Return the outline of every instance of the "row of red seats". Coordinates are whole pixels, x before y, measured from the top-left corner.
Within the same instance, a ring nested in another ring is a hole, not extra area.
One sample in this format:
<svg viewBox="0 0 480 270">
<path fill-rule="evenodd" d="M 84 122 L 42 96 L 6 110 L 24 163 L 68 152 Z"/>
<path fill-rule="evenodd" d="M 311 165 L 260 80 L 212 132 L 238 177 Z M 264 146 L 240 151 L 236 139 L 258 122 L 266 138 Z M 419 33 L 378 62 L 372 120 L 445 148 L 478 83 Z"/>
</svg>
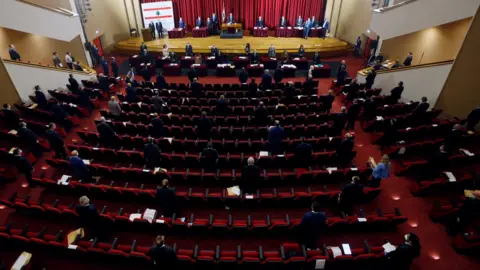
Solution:
<svg viewBox="0 0 480 270">
<path fill-rule="evenodd" d="M 472 151 L 474 155 L 472 156 L 467 155 L 462 152 L 455 153 L 449 157 L 446 166 L 437 169 L 444 171 L 449 171 L 449 168 L 457 168 L 463 166 L 467 166 L 477 162 L 480 152 L 476 151 Z M 403 162 L 403 167 L 398 170 L 397 173 L 399 175 L 422 175 L 422 174 L 426 168 L 429 168 L 429 160 L 425 159 L 421 159 L 423 160 L 409 161 Z"/>
<path fill-rule="evenodd" d="M 453 173 L 455 177 L 455 181 L 450 181 L 446 175 L 442 175 L 442 176 L 432 180 L 417 182 L 411 189 L 412 194 L 416 196 L 424 196 L 433 195 L 446 194 L 454 190 L 462 190 L 470 185 L 474 179 L 474 175 L 468 172 L 458 173 Z"/>
<path fill-rule="evenodd" d="M 406 144 L 401 144 L 392 146 L 388 146 L 383 149 L 383 153 L 387 155 L 391 158 L 400 158 L 409 157 L 421 154 L 430 153 L 435 153 L 444 142 L 443 138 L 430 141 L 425 141 L 417 142 Z"/>
<path fill-rule="evenodd" d="M 169 138 L 155 138 L 154 139 L 162 151 L 195 152 L 203 151 L 209 142 L 219 153 L 234 152 L 238 152 L 257 153 L 261 151 L 268 151 L 269 147 L 268 141 L 262 139 L 258 140 L 213 140 L 191 139 Z M 311 144 L 313 151 L 318 152 L 337 149 L 343 139 L 338 136 L 336 137 L 314 137 L 306 138 L 304 142 Z M 137 136 L 133 137 L 127 135 L 122 135 L 119 144 L 123 150 L 130 149 L 143 149 L 148 137 Z M 78 130 L 77 133 L 82 140 L 90 144 L 97 145 L 100 141 L 97 133 L 93 132 L 87 132 Z M 281 144 L 282 149 L 288 152 L 293 152 L 296 146 L 301 143 L 301 139 L 284 139 Z"/>
<path fill-rule="evenodd" d="M 19 104 L 15 104 L 15 107 L 31 120 L 33 118 L 38 119 L 47 122 L 51 122 L 53 118 L 53 114 L 49 111 L 43 110 L 37 107 L 33 109 L 29 109 L 31 105 L 24 104 L 26 103 L 23 103 Z M 78 126 L 79 124 L 79 120 L 77 116 L 68 116 L 67 118 L 70 122 L 72 126 Z M 61 125 L 57 125 L 57 129 L 62 130 Z"/>
<path fill-rule="evenodd" d="M 314 152 L 309 161 L 305 158 L 298 160 L 293 153 L 285 153 L 281 155 L 270 156 L 262 156 L 258 153 L 225 153 L 219 154 L 216 166 L 218 168 L 223 168 L 240 169 L 247 165 L 247 161 L 250 156 L 256 159 L 256 165 L 264 169 L 275 168 L 294 168 L 301 167 L 335 165 L 342 161 L 348 157 L 338 157 L 334 151 L 330 152 Z M 109 148 L 94 147 L 70 144 L 66 146 L 70 151 L 77 150 L 83 159 L 92 159 L 100 162 L 105 161 L 124 164 L 146 164 L 143 151 L 127 150 L 116 150 Z M 161 154 L 161 163 L 163 168 L 203 168 L 210 163 L 200 152 L 192 153 L 185 152 L 181 153 L 172 152 L 170 153 L 163 151 Z M 349 158 L 350 161 L 357 154 L 353 151 Z"/>
<path fill-rule="evenodd" d="M 27 128 L 31 129 L 35 134 L 44 136 L 46 131 L 48 130 L 48 124 L 36 121 L 36 120 L 27 119 L 23 117 L 19 119 L 27 124 Z M 65 137 L 66 137 L 67 133 L 63 127 L 59 126 L 57 126 L 55 130 L 60 136 Z M 0 110 L 0 120 L 4 121 L 3 120 L 3 114 Z M 7 133 L 11 130 L 2 130 L 1 132 L 5 131 Z M 52 121 L 52 117 L 48 120 Z"/>
<path fill-rule="evenodd" d="M 28 146 L 26 142 L 22 140 L 18 134 L 15 134 L 9 133 L 9 130 L 0 130 L 0 138 L 1 140 L 5 140 L 12 144 L 16 147 L 21 147 L 25 150 L 28 150 Z M 38 138 L 38 142 L 37 143 L 42 152 L 48 152 L 50 148 L 50 146 L 47 140 L 42 138 Z M 7 152 L 10 150 L 4 150 Z M 45 128 L 44 133 L 46 129 L 46 128 L 44 127 Z M 27 127 L 29 127 L 28 124 Z"/>
<path fill-rule="evenodd" d="M 423 125 L 416 127 L 410 128 L 410 127 L 398 129 L 391 132 L 381 133 L 375 142 L 379 144 L 386 145 L 396 143 L 400 141 L 411 142 L 419 141 L 427 139 L 432 139 L 441 137 L 445 137 L 446 134 L 452 130 L 452 126 L 460 122 L 456 120 L 452 121 L 446 120 L 441 120 L 435 124 L 427 125 Z"/>
<path fill-rule="evenodd" d="M 218 269 L 234 269 L 238 267 L 253 267 L 253 269 L 314 269 L 318 260 L 324 261 L 326 269 L 350 269 L 354 268 L 369 269 L 382 269 L 381 265 L 385 263 L 384 247 L 380 246 L 370 247 L 366 241 L 363 247 L 351 248 L 351 254 L 344 254 L 343 245 L 338 245 L 342 252 L 342 256 L 334 256 L 332 250 L 324 244 L 322 249 L 308 250 L 295 243 L 285 243 L 279 249 L 265 250 L 260 246 L 252 250 L 243 250 L 239 244 L 236 249 L 222 250 L 219 245 L 212 249 L 200 249 L 197 244 L 192 248 L 179 248 L 176 244 L 172 245 L 178 257 L 177 269 L 212 269 L 219 267 Z M 83 240 L 78 238 L 69 246 L 66 241 L 66 236 L 62 231 L 55 234 L 48 234 L 43 230 L 36 232 L 29 232 L 28 228 L 18 229 L 13 229 L 11 223 L 0 227 L 0 243 L 8 245 L 21 245 L 27 248 L 35 247 L 45 249 L 50 249 L 54 252 L 69 252 L 69 254 L 77 254 L 90 261 L 96 257 L 101 258 L 103 262 L 111 260 L 117 263 L 133 263 L 142 262 L 151 264 L 148 254 L 150 246 L 140 246 L 135 239 L 132 244 L 123 243 L 117 237 L 110 243 L 105 242 Z M 84 256 L 96 256 L 90 258 Z"/>
<path fill-rule="evenodd" d="M 166 229 L 178 231 L 187 229 L 193 231 L 203 231 L 208 229 L 213 231 L 224 230 L 263 232 L 271 231 L 275 232 L 293 230 L 297 228 L 300 224 L 302 219 L 301 215 L 284 214 L 281 218 L 277 217 L 271 218 L 268 214 L 261 218 L 248 215 L 244 218 L 235 217 L 231 214 L 225 216 L 209 214 L 208 216 L 198 216 L 193 213 L 184 217 L 179 216 L 174 214 L 171 218 L 159 216 L 158 211 L 151 221 L 142 217 L 136 218 L 131 218 L 131 214 L 138 214 L 142 215 L 144 210 L 139 209 L 134 213 L 124 212 L 124 208 L 112 209 L 107 205 L 105 205 L 99 210 L 101 226 L 117 226 L 121 227 L 126 226 L 140 227 L 144 230 L 152 230 L 156 231 Z M 407 217 L 403 216 L 398 209 L 395 209 L 395 213 L 385 214 L 379 209 L 376 213 L 366 214 L 361 209 L 359 215 L 335 217 L 328 217 L 326 221 L 326 228 L 330 231 L 352 231 L 370 229 L 381 230 L 390 228 L 403 223 L 407 221 Z M 28 196 L 25 198 L 15 198 L 11 206 L 18 211 L 26 212 L 42 216 L 48 215 L 54 218 L 78 218 L 78 214 L 73 209 L 76 207 L 72 204 L 66 205 L 61 205 L 58 199 L 51 203 L 47 203 L 42 200 L 33 200 Z"/>
<path fill-rule="evenodd" d="M 258 140 L 262 138 L 267 140 L 269 127 L 265 126 L 220 126 L 216 127 L 212 127 L 210 138 L 215 139 L 227 139 L 225 140 L 245 139 Z M 313 124 L 308 125 L 290 125 L 282 126 L 288 138 L 314 137 L 329 136 L 339 136 L 338 131 L 333 130 L 332 126 L 328 124 L 323 124 L 319 125 Z M 111 121 L 106 121 L 116 133 L 134 135 L 147 136 L 155 134 L 152 125 L 136 124 L 127 122 Z M 168 126 L 164 125 L 163 128 L 163 133 L 164 137 L 184 138 L 198 138 L 200 134 L 197 134 L 195 126 L 185 126 L 187 125 L 177 126 L 176 125 Z M 97 125 L 100 123 L 100 120 L 94 120 Z"/>
<path fill-rule="evenodd" d="M 463 254 L 472 255 L 476 256 L 480 248 L 480 228 L 478 221 L 468 227 L 465 231 L 465 233 L 457 234 L 452 241 L 452 244 L 456 251 Z"/>
<path fill-rule="evenodd" d="M 410 114 L 406 115 L 399 115 L 383 117 L 382 119 L 375 119 L 364 122 L 362 126 L 364 130 L 369 131 L 373 131 L 380 132 L 384 131 L 392 126 L 391 121 L 394 120 L 396 128 L 401 128 L 414 127 L 422 125 L 437 123 L 439 121 L 435 118 L 443 111 L 441 110 L 434 109 L 421 115 L 414 115 Z"/>
</svg>

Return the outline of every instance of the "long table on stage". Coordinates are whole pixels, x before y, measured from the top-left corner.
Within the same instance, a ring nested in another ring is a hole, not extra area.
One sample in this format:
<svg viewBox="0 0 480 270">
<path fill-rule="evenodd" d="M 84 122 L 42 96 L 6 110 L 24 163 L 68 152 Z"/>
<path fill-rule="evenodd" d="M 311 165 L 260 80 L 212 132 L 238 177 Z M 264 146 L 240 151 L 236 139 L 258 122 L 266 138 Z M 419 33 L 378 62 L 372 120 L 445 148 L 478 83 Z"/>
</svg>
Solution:
<svg viewBox="0 0 480 270">
<path fill-rule="evenodd" d="M 217 66 L 217 61 L 215 56 L 206 56 L 204 62 L 205 60 L 205 62 L 207 66 L 207 68 L 211 69 L 215 69 Z"/>
<path fill-rule="evenodd" d="M 206 77 L 207 75 L 207 66 L 204 64 L 195 64 L 191 65 L 194 66 L 196 71 L 196 73 L 198 76 L 199 77 Z"/>
<path fill-rule="evenodd" d="M 219 77 L 234 77 L 235 75 L 235 69 L 234 65 L 224 64 L 218 64 L 217 67 L 216 71 L 216 75 Z"/>
<path fill-rule="evenodd" d="M 237 56 L 233 58 L 233 61 L 236 69 L 240 69 L 246 67 L 250 62 L 250 60 L 248 56 Z"/>
<path fill-rule="evenodd" d="M 328 64 L 324 64 L 321 66 L 315 66 L 313 71 L 312 72 L 312 77 L 315 78 L 329 78 L 331 73 L 331 68 Z"/>
<path fill-rule="evenodd" d="M 308 59 L 304 58 L 295 58 L 291 60 L 291 64 L 295 65 L 298 69 L 303 70 L 308 70 Z"/>
<path fill-rule="evenodd" d="M 192 37 L 195 38 L 207 37 L 208 36 L 208 32 L 207 27 L 201 27 L 199 28 L 193 28 L 192 31 Z"/>
<path fill-rule="evenodd" d="M 181 74 L 181 69 L 179 64 L 164 64 L 163 68 L 163 72 L 165 76 L 180 76 Z"/>
<path fill-rule="evenodd" d="M 257 37 L 268 37 L 268 27 L 261 28 L 259 27 L 254 27 L 254 36 Z"/>
<path fill-rule="evenodd" d="M 291 78 L 295 77 L 297 68 L 293 65 L 288 65 L 288 64 L 286 65 L 282 65 L 281 68 L 283 70 L 283 74 L 285 78 Z"/>
<path fill-rule="evenodd" d="M 262 64 L 264 64 L 265 68 L 268 69 L 276 69 L 278 64 L 278 62 L 276 58 L 272 58 L 263 56 L 259 58 Z"/>
<path fill-rule="evenodd" d="M 169 39 L 180 38 L 186 37 L 185 36 L 185 30 L 181 28 L 175 28 L 169 31 L 168 30 L 168 35 Z"/>
<path fill-rule="evenodd" d="M 296 32 L 293 30 L 296 30 L 291 28 L 291 27 L 277 27 L 276 30 L 276 37 L 288 37 L 286 38 L 295 37 Z"/>
<path fill-rule="evenodd" d="M 261 77 L 264 73 L 264 65 L 260 64 L 252 64 L 247 66 L 247 70 L 249 77 Z"/>
</svg>

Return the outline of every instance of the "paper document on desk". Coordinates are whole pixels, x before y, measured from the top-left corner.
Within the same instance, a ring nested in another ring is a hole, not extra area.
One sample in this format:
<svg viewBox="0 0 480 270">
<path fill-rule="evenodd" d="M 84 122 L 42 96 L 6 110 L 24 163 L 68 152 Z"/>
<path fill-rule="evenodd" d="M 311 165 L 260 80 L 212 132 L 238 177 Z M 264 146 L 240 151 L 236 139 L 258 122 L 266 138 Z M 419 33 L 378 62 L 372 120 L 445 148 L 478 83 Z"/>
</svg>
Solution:
<svg viewBox="0 0 480 270">
<path fill-rule="evenodd" d="M 350 250 L 350 245 L 348 244 L 342 244 L 342 247 L 345 255 L 352 255 L 351 248 Z"/>
<path fill-rule="evenodd" d="M 152 222 L 156 216 L 157 215 L 157 211 L 155 209 L 151 209 L 147 208 L 144 212 L 143 217 L 145 219 L 151 223 L 152 223 Z"/>
<path fill-rule="evenodd" d="M 335 171 L 339 169 L 336 167 L 329 167 L 325 169 L 329 172 L 330 175 L 332 172 L 333 171 Z"/>
<path fill-rule="evenodd" d="M 259 153 L 259 157 L 264 157 L 269 156 L 269 152 L 267 151 L 260 151 Z"/>
<path fill-rule="evenodd" d="M 90 165 L 90 160 L 83 159 L 84 164 L 86 165 Z"/>
<path fill-rule="evenodd" d="M 232 186 L 234 187 L 227 188 L 227 194 L 230 196 L 237 195 L 235 196 L 240 196 L 241 191 L 240 190 L 239 186 Z"/>
<path fill-rule="evenodd" d="M 456 178 L 453 174 L 452 172 L 444 172 L 444 173 L 447 177 L 450 183 L 451 182 L 456 182 Z"/>
<path fill-rule="evenodd" d="M 341 250 L 340 247 L 328 247 L 332 250 L 333 256 L 334 258 L 340 256 L 342 256 L 343 255 Z"/>
<path fill-rule="evenodd" d="M 381 116 L 376 116 L 376 121 L 382 121 L 385 119 Z"/>
<path fill-rule="evenodd" d="M 34 103 L 27 108 L 31 109 L 35 109 L 38 105 L 39 104 Z"/>
<path fill-rule="evenodd" d="M 11 129 L 8 133 L 13 135 L 17 135 L 18 134 L 17 130 L 12 129 L 12 131 Z"/>
<path fill-rule="evenodd" d="M 315 262 L 315 269 L 325 269 L 325 265 L 326 261 L 325 259 L 317 259 Z"/>
<path fill-rule="evenodd" d="M 382 247 L 384 248 L 384 252 L 387 253 L 389 253 L 395 250 L 396 250 L 396 246 L 393 245 L 389 242 L 385 244 Z"/>
<path fill-rule="evenodd" d="M 69 183 L 69 179 L 70 181 L 71 176 L 67 175 L 63 175 L 60 180 L 57 181 L 57 184 L 60 185 L 68 185 Z"/>
<path fill-rule="evenodd" d="M 142 218 L 142 214 L 138 213 L 133 213 L 135 214 L 131 214 L 129 217 L 129 220 L 133 222 L 135 220 L 133 219 Z"/>
</svg>

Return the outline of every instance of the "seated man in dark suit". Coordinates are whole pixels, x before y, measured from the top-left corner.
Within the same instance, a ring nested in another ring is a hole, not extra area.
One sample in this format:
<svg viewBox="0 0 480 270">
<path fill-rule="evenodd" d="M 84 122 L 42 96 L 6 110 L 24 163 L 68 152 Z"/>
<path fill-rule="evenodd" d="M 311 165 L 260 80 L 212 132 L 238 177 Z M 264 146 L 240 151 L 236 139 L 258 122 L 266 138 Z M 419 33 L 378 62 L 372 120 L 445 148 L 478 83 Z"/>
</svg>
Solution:
<svg viewBox="0 0 480 270">
<path fill-rule="evenodd" d="M 89 239 L 97 237 L 99 232 L 97 228 L 99 224 L 98 225 L 100 216 L 94 204 L 90 204 L 90 199 L 86 196 L 82 196 L 79 200 L 79 205 L 76 206 L 75 210 L 79 216 L 78 219 L 79 224 L 78 224 L 80 228 L 85 228 L 89 236 L 85 239 Z"/>
<path fill-rule="evenodd" d="M 33 183 L 32 177 L 33 167 L 29 160 L 26 157 L 22 156 L 22 151 L 20 148 L 16 148 L 13 152 L 14 157 L 13 159 L 13 163 L 17 169 L 18 173 L 23 174 L 28 183 L 30 188 L 34 188 L 35 186 L 34 181 Z"/>
<path fill-rule="evenodd" d="M 27 124 L 24 122 L 20 122 L 18 132 L 18 134 L 20 138 L 23 142 L 25 142 L 28 147 L 29 151 L 30 151 L 37 157 L 41 156 L 42 151 L 38 143 L 38 138 L 36 134 L 31 130 L 27 128 Z"/>
<path fill-rule="evenodd" d="M 404 90 L 403 83 L 401 80 L 398 84 L 398 86 L 392 89 L 391 92 L 391 104 L 393 104 L 397 103 L 400 98 L 403 91 Z"/>
<path fill-rule="evenodd" d="M 251 58 L 250 60 L 252 64 L 258 64 L 259 62 L 259 56 L 256 50 L 254 48 L 254 50 L 250 57 Z"/>
<path fill-rule="evenodd" d="M 97 126 L 97 130 L 99 134 L 100 140 L 103 143 L 108 147 L 114 147 L 116 144 L 116 134 L 112 127 L 107 123 L 105 118 L 101 116 L 100 122 Z"/>
<path fill-rule="evenodd" d="M 71 152 L 71 157 L 70 155 L 69 161 L 71 168 L 72 172 L 72 176 L 79 180 L 85 180 L 87 181 L 91 179 L 91 177 L 89 169 L 84 162 L 79 156 L 78 152 L 75 150 Z"/>
<path fill-rule="evenodd" d="M 404 236 L 405 243 L 397 246 L 395 250 L 390 252 L 385 255 L 387 258 L 387 264 L 385 265 L 386 269 L 390 269 L 394 270 L 401 269 L 409 269 L 414 258 L 419 257 L 421 248 L 418 236 L 413 233 L 409 233 Z"/>
<path fill-rule="evenodd" d="M 56 127 L 55 123 L 51 123 L 47 126 L 49 127 L 47 131 L 46 132 L 47 138 L 49 142 L 51 148 L 55 151 L 56 155 L 55 158 L 67 159 L 67 155 L 65 150 L 64 141 L 62 137 L 55 131 Z"/>
<path fill-rule="evenodd" d="M 168 246 L 164 244 L 164 236 L 157 236 L 154 244 L 149 250 L 147 254 L 151 259 L 157 270 L 158 269 L 176 269 L 177 260 L 178 260 L 175 250 Z"/>
<path fill-rule="evenodd" d="M 156 77 L 156 80 L 155 87 L 159 89 L 159 90 L 167 88 L 167 83 L 162 73 L 160 71 Z"/>
<path fill-rule="evenodd" d="M 318 51 L 316 52 L 315 53 L 313 57 L 313 65 L 317 65 L 321 64 L 321 60 L 319 52 Z"/>
<path fill-rule="evenodd" d="M 109 84 L 108 77 L 106 76 L 102 73 L 100 73 L 98 77 L 98 81 L 100 85 L 100 89 L 104 91 L 104 92 L 108 92 L 109 90 L 110 85 Z"/>
<path fill-rule="evenodd" d="M 338 146 L 336 150 L 337 158 L 337 160 L 342 167 L 347 166 L 347 164 L 351 161 L 352 157 L 352 153 L 354 146 L 353 136 L 349 133 L 344 134 L 344 138 Z"/>
<path fill-rule="evenodd" d="M 156 143 L 155 145 L 155 142 L 153 138 L 149 137 L 148 139 L 147 137 L 147 142 L 144 147 L 144 157 L 146 161 L 147 165 L 148 168 L 153 169 L 160 167 L 161 163 L 161 153 L 160 149 Z"/>
<path fill-rule="evenodd" d="M 280 126 L 280 122 L 276 119 L 274 123 L 276 125 L 271 127 L 270 126 L 268 133 L 268 140 L 270 147 L 270 152 L 275 155 L 281 153 L 282 151 L 281 143 L 286 137 L 285 131 L 284 131 L 283 127 Z"/>
<path fill-rule="evenodd" d="M 205 139 L 209 139 L 211 136 L 212 127 L 212 123 L 210 119 L 207 118 L 207 113 L 204 111 L 202 111 L 202 113 L 201 117 L 198 121 L 196 131 L 199 137 Z"/>
<path fill-rule="evenodd" d="M 265 25 L 264 21 L 261 16 L 259 16 L 256 23 L 256 27 L 263 28 Z"/>
<path fill-rule="evenodd" d="M 360 178 L 357 176 L 352 176 L 352 182 L 343 187 L 341 192 L 338 197 L 339 210 L 347 215 L 352 215 L 353 206 L 361 200 L 363 195 L 363 185 L 358 184 Z"/>
<path fill-rule="evenodd" d="M 76 94 L 75 93 L 79 90 L 79 84 L 75 78 L 74 79 L 73 74 L 69 74 L 69 78 L 68 81 L 70 85 L 72 93 Z"/>
<path fill-rule="evenodd" d="M 217 101 L 216 106 L 216 112 L 217 116 L 227 116 L 228 114 L 228 102 L 224 97 L 222 94 Z"/>
<path fill-rule="evenodd" d="M 9 129 L 14 129 L 18 128 L 18 125 L 20 121 L 20 119 L 19 115 L 15 112 L 11 110 L 11 105 L 9 104 L 4 104 L 2 112 L 3 116 L 4 127 L 8 128 Z"/>
<path fill-rule="evenodd" d="M 157 138 L 162 137 L 163 135 L 163 128 L 164 124 L 162 119 L 159 117 L 157 113 L 156 112 L 153 116 L 153 117 L 151 120 L 153 136 Z"/>
<path fill-rule="evenodd" d="M 55 100 L 55 101 L 51 108 L 52 116 L 54 121 L 60 124 L 64 124 L 67 119 L 68 115 L 65 111 L 62 106 L 58 100 Z"/>
<path fill-rule="evenodd" d="M 242 171 L 242 180 L 240 186 L 241 189 L 244 194 L 248 194 L 255 193 L 257 185 L 259 184 L 260 177 L 261 171 L 260 167 L 254 165 L 255 161 L 253 157 L 249 157 L 247 161 L 247 166 L 244 167 Z"/>
<path fill-rule="evenodd" d="M 35 92 L 36 102 L 40 108 L 44 110 L 48 110 L 48 103 L 45 95 L 41 89 L 37 84 L 35 87 Z"/>
<path fill-rule="evenodd" d="M 210 171 L 215 171 L 217 167 L 218 157 L 218 153 L 213 147 L 211 143 L 209 142 L 206 147 L 203 151 L 201 155 L 202 159 L 202 167 L 207 170 Z"/>
<path fill-rule="evenodd" d="M 245 67 L 242 67 L 242 68 L 239 75 L 239 80 L 241 84 L 246 84 L 248 79 L 248 73 L 245 69 Z"/>
<path fill-rule="evenodd" d="M 315 249 L 317 246 L 317 239 L 319 235 L 321 235 L 326 228 L 326 222 L 327 218 L 325 213 L 321 212 L 321 205 L 316 201 L 312 203 L 311 212 L 306 213 L 302 219 L 297 229 L 298 235 L 298 242 L 302 245 L 309 249 Z"/>
<path fill-rule="evenodd" d="M 419 115 L 423 114 L 427 111 L 429 107 L 429 103 L 426 101 L 428 100 L 427 97 L 422 97 L 421 100 L 421 102 L 412 112 L 413 115 Z"/>
<path fill-rule="evenodd" d="M 269 70 L 265 70 L 265 72 L 263 76 L 262 77 L 261 85 L 264 90 L 271 89 L 272 87 L 272 77 L 269 72 Z"/>
<path fill-rule="evenodd" d="M 444 145 L 447 151 L 452 152 L 454 152 L 458 150 L 458 149 L 462 144 L 462 138 L 466 133 L 466 132 L 460 124 L 455 124 L 450 132 L 448 132 L 445 138 Z"/>
<path fill-rule="evenodd" d="M 263 102 L 260 102 L 258 107 L 255 109 L 254 116 L 255 123 L 258 125 L 265 125 L 267 124 L 268 112 L 265 107 Z"/>
<path fill-rule="evenodd" d="M 175 191 L 170 188 L 169 187 L 169 180 L 166 179 L 162 180 L 161 185 L 157 187 L 155 199 L 158 204 L 162 209 L 162 215 L 165 217 L 172 217 L 175 212 L 176 214 L 177 210 L 177 203 L 176 198 Z"/>
<path fill-rule="evenodd" d="M 295 158 L 297 165 L 297 167 L 302 168 L 308 167 L 311 165 L 312 161 L 312 155 L 313 149 L 312 145 L 308 143 L 305 140 L 305 136 L 304 138 L 302 135 L 300 144 L 297 145 L 295 149 Z"/>
</svg>

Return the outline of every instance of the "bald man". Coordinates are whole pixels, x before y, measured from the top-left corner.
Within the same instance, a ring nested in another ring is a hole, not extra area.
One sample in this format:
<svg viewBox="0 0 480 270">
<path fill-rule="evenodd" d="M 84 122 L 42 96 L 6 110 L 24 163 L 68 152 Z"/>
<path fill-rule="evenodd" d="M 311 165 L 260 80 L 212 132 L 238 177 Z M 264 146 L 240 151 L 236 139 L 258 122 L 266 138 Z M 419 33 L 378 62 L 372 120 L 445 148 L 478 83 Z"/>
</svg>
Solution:
<svg viewBox="0 0 480 270">
<path fill-rule="evenodd" d="M 251 193 L 255 193 L 258 182 L 260 180 L 261 168 L 255 165 L 255 161 L 253 157 L 249 157 L 247 161 L 247 165 L 243 168 L 242 173 L 242 177 L 241 188 L 244 194 Z"/>
<path fill-rule="evenodd" d="M 164 179 L 161 184 L 162 185 L 157 187 L 156 194 L 155 198 L 157 202 L 162 209 L 163 210 L 162 215 L 165 217 L 172 217 L 175 212 L 176 214 L 177 208 L 176 197 L 175 192 L 171 189 L 169 187 L 169 181 L 166 179 Z"/>
</svg>

